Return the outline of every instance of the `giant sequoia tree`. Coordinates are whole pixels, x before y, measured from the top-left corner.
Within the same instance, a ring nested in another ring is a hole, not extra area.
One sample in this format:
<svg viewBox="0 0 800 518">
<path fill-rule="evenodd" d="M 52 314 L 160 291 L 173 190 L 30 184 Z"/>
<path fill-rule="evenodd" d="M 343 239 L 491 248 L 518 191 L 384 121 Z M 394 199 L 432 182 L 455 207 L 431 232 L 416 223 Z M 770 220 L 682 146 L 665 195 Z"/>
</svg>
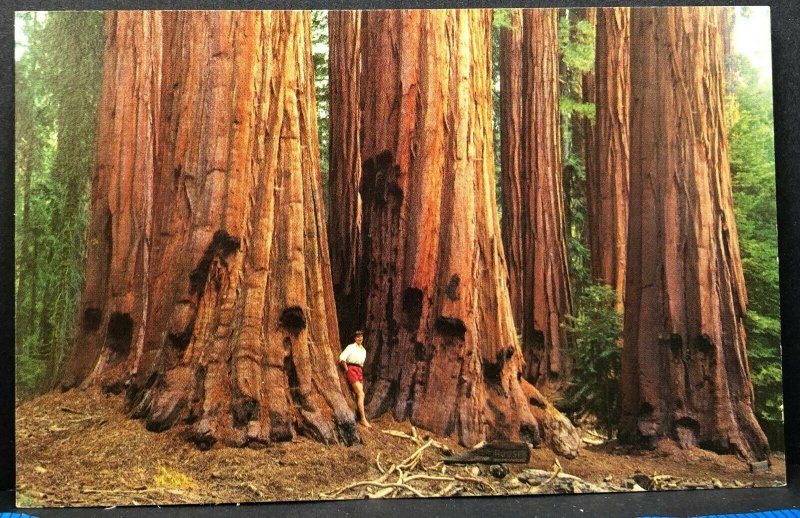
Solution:
<svg viewBox="0 0 800 518">
<path fill-rule="evenodd" d="M 506 141 L 501 150 L 503 165 L 503 193 L 504 245 L 513 261 L 509 263 L 510 279 L 519 285 L 520 294 L 511 299 L 518 305 L 514 310 L 521 333 L 525 364 L 523 374 L 533 382 L 541 384 L 558 378 L 569 366 L 566 333 L 561 325 L 571 309 L 568 262 L 566 251 L 559 104 L 559 73 L 557 19 L 557 9 L 524 9 L 521 40 L 517 43 L 514 26 L 504 32 L 501 59 L 501 81 L 511 89 L 503 92 L 503 137 Z M 513 99 L 515 87 L 520 90 L 522 106 L 517 106 Z M 521 60 L 522 66 L 515 66 L 513 60 Z"/>
<path fill-rule="evenodd" d="M 734 451 L 748 459 L 767 459 L 769 447 L 754 415 L 743 323 L 747 302 L 734 217 L 725 122 L 723 115 L 724 92 L 722 42 L 719 32 L 719 10 L 711 8 L 634 9 L 631 16 L 631 84 L 639 87 L 631 108 L 630 213 L 623 365 L 623 415 L 621 435 L 630 440 L 672 438 L 684 445 L 698 445 Z"/>
<path fill-rule="evenodd" d="M 361 172 L 359 129 L 360 117 L 359 107 L 361 59 L 361 11 L 330 11 L 328 17 L 330 40 L 329 84 L 330 88 L 330 134 L 329 191 L 332 202 L 329 208 L 328 227 L 332 277 L 337 309 L 341 341 L 350 340 L 354 331 L 363 324 L 364 308 L 361 281 L 364 265 L 360 260 L 361 250 L 361 198 L 359 192 Z"/>
<path fill-rule="evenodd" d="M 203 448 L 217 441 L 234 445 L 286 440 L 299 432 L 326 442 L 356 440 L 354 417 L 342 392 L 334 358 L 338 340 L 320 186 L 309 12 L 192 12 L 121 12 L 108 14 L 96 168 L 93 180 L 86 278 L 75 348 L 63 382 L 65 387 L 96 383 L 114 391 L 126 389 L 133 416 L 146 418 L 147 428 L 160 431 L 177 423 L 190 423 L 191 437 Z"/>
<path fill-rule="evenodd" d="M 593 278 L 611 286 L 618 294 L 617 310 L 623 311 L 624 301 L 628 203 L 629 150 L 630 71 L 629 66 L 630 8 L 599 8 L 597 18 L 596 61 L 596 136 L 595 155 L 589 159 L 593 167 L 587 167 L 587 191 L 590 252 Z"/>
<path fill-rule="evenodd" d="M 364 204 L 365 245 L 369 264 L 366 341 L 370 350 L 368 412 L 374 415 L 391 409 L 396 419 L 404 419 L 439 434 L 454 433 L 462 444 L 471 445 L 490 437 L 519 438 L 539 442 L 541 424 L 547 437 L 558 437 L 564 453 L 575 454 L 578 442 L 571 425 L 540 397 L 536 389 L 520 380 L 523 366 L 509 301 L 506 272 L 495 205 L 491 105 L 490 11 L 427 10 L 423 11 L 366 11 L 362 29 L 371 45 L 365 46 L 362 88 L 363 123 L 361 192 Z"/>
</svg>

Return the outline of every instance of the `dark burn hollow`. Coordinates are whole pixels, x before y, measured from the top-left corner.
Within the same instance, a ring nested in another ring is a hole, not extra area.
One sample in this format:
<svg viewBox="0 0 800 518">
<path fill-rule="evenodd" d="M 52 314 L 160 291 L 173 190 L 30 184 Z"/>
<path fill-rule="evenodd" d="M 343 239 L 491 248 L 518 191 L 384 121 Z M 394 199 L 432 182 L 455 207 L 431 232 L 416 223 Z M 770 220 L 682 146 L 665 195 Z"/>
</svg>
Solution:
<svg viewBox="0 0 800 518">
<path fill-rule="evenodd" d="M 83 322 L 82 320 L 83 329 L 87 332 L 94 332 L 98 330 L 102 322 L 102 311 L 97 308 L 88 308 L 84 311 Z"/>
<path fill-rule="evenodd" d="M 445 289 L 446 294 L 450 300 L 454 301 L 458 299 L 458 289 L 460 282 L 460 278 L 458 274 L 453 274 L 450 279 Z"/>
<path fill-rule="evenodd" d="M 130 316 L 126 313 L 122 313 L 114 312 L 110 317 L 107 330 L 106 345 L 114 354 L 118 358 L 126 357 L 130 351 L 133 331 L 133 322 Z"/>
<path fill-rule="evenodd" d="M 307 327 L 307 322 L 302 309 L 298 306 L 292 306 L 284 309 L 279 318 L 279 324 L 291 332 L 298 333 Z"/>
<path fill-rule="evenodd" d="M 514 351 L 514 347 L 507 347 L 509 348 L 497 352 L 495 362 L 484 362 L 482 366 L 484 381 L 489 384 L 500 385 L 504 364 L 513 357 Z"/>
<path fill-rule="evenodd" d="M 713 356 L 715 353 L 715 347 L 710 337 L 706 334 L 702 334 L 695 339 L 694 344 L 694 348 L 699 352 L 707 356 Z"/>
<path fill-rule="evenodd" d="M 423 299 L 423 292 L 419 289 L 410 287 L 403 290 L 402 303 L 402 309 L 406 318 L 406 328 L 411 331 L 417 330 L 419 326 L 422 313 Z"/>
<path fill-rule="evenodd" d="M 436 320 L 434 326 L 436 331 L 440 334 L 447 337 L 457 338 L 463 340 L 467 329 L 465 323 L 460 319 L 451 317 L 439 316 Z"/>
<path fill-rule="evenodd" d="M 673 333 L 666 339 L 662 339 L 662 341 L 667 343 L 674 359 L 680 359 L 683 354 L 683 341 L 682 337 L 678 334 Z"/>
<path fill-rule="evenodd" d="M 193 334 L 195 323 L 195 319 L 192 319 L 186 329 L 181 332 L 175 333 L 168 333 L 167 336 L 169 340 L 169 344 L 175 349 L 181 352 L 185 350 Z"/>
<path fill-rule="evenodd" d="M 385 150 L 375 156 L 365 159 L 362 163 L 362 172 L 359 190 L 366 206 L 370 206 L 374 202 L 381 206 L 386 204 L 392 197 L 398 203 L 402 202 L 404 194 L 397 181 L 401 173 L 399 166 L 394 163 L 394 157 L 391 151 Z"/>
<path fill-rule="evenodd" d="M 209 271 L 213 262 L 214 258 L 219 257 L 225 265 L 225 258 L 240 248 L 240 239 L 230 235 L 224 230 L 217 230 L 214 235 L 211 242 L 205 251 L 200 261 L 195 269 L 190 273 L 190 292 L 202 297 L 207 282 Z"/>
<path fill-rule="evenodd" d="M 251 397 L 247 397 L 240 394 L 234 396 L 231 407 L 234 427 L 241 428 L 245 426 L 251 421 L 255 421 L 259 420 L 260 408 L 258 401 Z"/>
<path fill-rule="evenodd" d="M 375 158 L 375 166 L 376 170 L 385 170 L 389 168 L 393 164 L 394 160 L 393 153 L 389 150 L 384 150 L 378 154 Z"/>
</svg>

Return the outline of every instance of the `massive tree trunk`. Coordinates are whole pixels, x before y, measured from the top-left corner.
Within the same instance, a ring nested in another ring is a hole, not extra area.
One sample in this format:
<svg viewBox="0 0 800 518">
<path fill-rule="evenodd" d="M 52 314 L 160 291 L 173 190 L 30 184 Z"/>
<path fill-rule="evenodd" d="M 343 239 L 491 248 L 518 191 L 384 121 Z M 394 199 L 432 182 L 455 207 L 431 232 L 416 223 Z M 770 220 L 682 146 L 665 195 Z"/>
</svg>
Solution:
<svg viewBox="0 0 800 518">
<path fill-rule="evenodd" d="M 558 379 L 569 367 L 566 332 L 562 327 L 566 314 L 571 313 L 571 299 L 566 246 L 560 128 L 558 69 L 558 22 L 556 9 L 524 9 L 523 14 L 522 71 L 522 93 L 521 164 L 523 197 L 520 214 L 509 213 L 508 217 L 517 218 L 521 221 L 522 239 L 524 253 L 523 280 L 523 347 L 526 363 L 524 375 L 534 383 L 543 384 Z"/>
<path fill-rule="evenodd" d="M 595 156 L 587 162 L 587 188 L 589 238 L 593 279 L 611 286 L 618 295 L 617 310 L 624 312 L 624 301 L 628 204 L 628 185 L 630 158 L 629 125 L 630 97 L 630 8 L 599 8 L 597 18 L 596 61 L 596 134 Z"/>
<path fill-rule="evenodd" d="M 514 9 L 511 13 L 511 26 L 501 28 L 500 33 L 500 128 L 501 188 L 503 213 L 501 223 L 503 243 L 509 278 L 509 292 L 515 325 L 518 330 L 522 329 L 525 321 L 523 299 L 523 272 L 526 251 L 523 247 L 523 233 L 524 223 L 521 216 L 523 212 L 522 205 L 525 193 L 522 184 L 521 156 L 522 108 L 522 15 L 520 9 Z"/>
<path fill-rule="evenodd" d="M 534 388 L 521 383 L 522 355 L 516 340 L 495 203 L 491 109 L 490 11 L 484 10 L 430 10 L 422 11 L 365 11 L 364 76 L 371 80 L 362 82 L 363 120 L 361 155 L 365 158 L 361 186 L 365 212 L 365 232 L 370 271 L 365 342 L 370 352 L 368 366 L 368 413 L 375 415 L 391 409 L 396 420 L 410 419 L 412 423 L 439 434 L 455 434 L 463 445 L 473 445 L 487 438 L 500 437 L 540 442 L 540 426 L 563 417 L 553 409 L 537 423 L 530 400 L 546 406 Z M 576 454 L 575 432 L 570 426 L 555 433 L 573 440 L 569 454 Z"/>
<path fill-rule="evenodd" d="M 361 282 L 365 265 L 361 259 L 361 198 L 358 192 L 361 178 L 360 135 L 360 111 L 359 107 L 361 63 L 361 11 L 329 11 L 328 18 L 330 37 L 329 83 L 330 91 L 330 155 L 329 183 L 330 201 L 328 227 L 332 277 L 339 324 L 340 340 L 348 344 L 355 330 L 363 324 L 365 313 L 365 299 Z"/>
<path fill-rule="evenodd" d="M 84 288 L 74 350 L 65 373 L 64 384 L 71 387 L 84 380 L 90 382 L 107 372 L 110 378 L 122 378 L 120 369 L 131 350 L 134 328 L 141 328 L 147 309 L 148 267 L 151 244 L 151 215 L 158 124 L 161 116 L 160 104 L 162 65 L 161 38 L 162 20 L 159 12 L 120 12 L 108 14 L 105 19 L 105 49 L 99 113 L 99 128 L 91 194 Z"/>
<path fill-rule="evenodd" d="M 337 331 L 320 186 L 309 12 L 196 12 L 123 12 L 107 14 L 107 39 L 96 169 L 93 187 L 86 284 L 82 302 L 82 324 L 64 386 L 97 383 L 114 392 L 126 387 L 131 414 L 145 419 L 149 430 L 163 430 L 175 424 L 188 424 L 190 437 L 204 449 L 218 441 L 231 445 L 258 444 L 290 439 L 299 432 L 325 442 L 356 440 L 354 416 L 345 399 L 336 365 Z"/>
<path fill-rule="evenodd" d="M 663 9 L 635 9 L 631 16 L 631 84 L 644 86 L 634 97 L 631 109 L 631 147 L 630 208 L 623 373 L 623 400 L 622 439 L 655 441 L 665 438 L 676 440 L 683 446 L 695 445 L 734 452 L 754 461 L 768 458 L 768 443 L 753 414 L 753 396 L 746 353 L 743 321 L 747 304 L 733 208 L 726 134 L 723 113 L 724 95 L 722 43 L 718 30 L 719 10 L 711 8 L 667 8 Z"/>
</svg>

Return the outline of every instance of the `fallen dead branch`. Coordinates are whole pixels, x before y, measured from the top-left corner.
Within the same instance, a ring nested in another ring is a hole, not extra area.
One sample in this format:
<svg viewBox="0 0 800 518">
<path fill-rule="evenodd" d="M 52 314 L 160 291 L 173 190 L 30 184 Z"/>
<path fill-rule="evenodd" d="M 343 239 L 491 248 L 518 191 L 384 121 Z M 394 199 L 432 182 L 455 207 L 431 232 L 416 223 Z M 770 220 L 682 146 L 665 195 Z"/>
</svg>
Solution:
<svg viewBox="0 0 800 518">
<path fill-rule="evenodd" d="M 424 444 L 425 440 L 418 435 L 416 428 L 412 426 L 412 434 L 410 435 L 404 432 L 395 430 L 380 430 L 382 433 L 396 437 L 408 439 L 418 445 Z M 430 441 L 432 446 L 448 456 L 453 454 L 452 449 L 445 445 L 437 441 L 428 438 L 427 440 Z"/>
<path fill-rule="evenodd" d="M 349 491 L 365 488 L 378 488 L 375 492 L 358 492 L 352 497 L 382 498 L 398 496 L 403 490 L 422 498 L 454 495 L 466 489 L 463 485 L 456 482 L 468 482 L 490 490 L 494 494 L 499 494 L 498 490 L 487 481 L 477 478 L 457 475 L 449 476 L 444 476 L 445 470 L 441 462 L 435 463 L 427 469 L 422 462 L 424 454 L 429 448 L 434 447 L 443 451 L 443 445 L 432 439 L 422 440 L 412 426 L 412 434 L 391 430 L 383 431 L 389 435 L 408 439 L 420 446 L 399 463 L 393 464 L 386 470 L 380 462 L 380 454 L 376 455 L 375 464 L 381 476 L 371 480 L 358 481 L 345 486 L 333 492 L 319 494 L 323 498 L 339 498 L 343 494 Z M 393 483 L 388 481 L 390 477 L 397 477 Z"/>
</svg>

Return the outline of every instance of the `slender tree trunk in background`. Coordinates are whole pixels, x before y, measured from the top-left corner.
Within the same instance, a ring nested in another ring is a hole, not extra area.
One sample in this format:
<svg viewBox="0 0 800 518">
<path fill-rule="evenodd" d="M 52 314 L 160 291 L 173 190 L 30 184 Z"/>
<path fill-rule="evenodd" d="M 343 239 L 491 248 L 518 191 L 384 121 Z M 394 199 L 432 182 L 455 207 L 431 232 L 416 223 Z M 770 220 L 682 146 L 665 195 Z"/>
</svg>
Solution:
<svg viewBox="0 0 800 518">
<path fill-rule="evenodd" d="M 503 216 L 501 222 L 503 242 L 509 277 L 509 292 L 515 325 L 518 330 L 522 329 L 524 323 L 523 288 L 523 271 L 526 251 L 523 247 L 523 233 L 522 206 L 524 194 L 522 183 L 521 158 L 522 104 L 522 14 L 518 8 L 511 12 L 511 26 L 500 28 L 500 93 L 501 99 L 500 146 L 502 198 Z"/>
<path fill-rule="evenodd" d="M 565 330 L 561 327 L 566 315 L 572 311 L 566 247 L 564 197 L 561 154 L 558 72 L 558 56 L 557 9 L 524 9 L 523 13 L 522 70 L 522 102 L 521 161 L 523 201 L 520 217 L 525 255 L 523 282 L 523 350 L 527 367 L 523 372 L 526 378 L 539 385 L 558 379 L 568 369 L 567 342 Z"/>
<path fill-rule="evenodd" d="M 627 440 L 676 439 L 682 446 L 700 446 L 735 452 L 750 460 L 766 460 L 770 447 L 754 416 L 753 395 L 746 353 L 743 321 L 747 302 L 734 217 L 726 133 L 723 114 L 724 94 L 722 41 L 718 31 L 720 10 L 711 8 L 667 8 L 663 9 L 634 9 L 631 16 L 631 84 L 639 87 L 631 108 L 631 147 L 630 208 L 623 366 L 623 412 L 620 437 Z"/>
<path fill-rule="evenodd" d="M 593 170 L 596 166 L 597 151 L 595 133 L 596 124 L 591 118 L 576 111 L 572 115 L 571 125 L 573 153 L 583 165 L 586 179 L 596 174 Z M 596 104 L 595 90 L 596 86 L 595 69 L 581 73 L 581 87 L 580 98 L 581 102 L 589 104 Z M 577 8 L 572 10 L 574 23 L 570 27 L 577 32 L 577 24 L 583 20 L 597 30 L 597 8 Z M 583 224 L 573 230 L 569 225 L 573 220 L 570 204 L 565 201 L 566 219 L 568 225 L 567 232 L 573 232 L 574 236 L 582 241 L 589 234 L 588 217 L 584 219 Z M 586 196 L 584 186 L 577 182 L 577 175 L 565 175 L 565 184 L 570 177 L 574 185 L 565 185 L 565 190 L 570 193 L 569 196 Z M 587 213 L 591 208 L 587 206 Z M 587 204 L 590 203 L 587 195 Z"/>
<path fill-rule="evenodd" d="M 368 375 L 368 414 L 375 415 L 391 410 L 396 420 L 410 419 L 412 423 L 440 435 L 455 434 L 463 445 L 473 445 L 491 436 L 540 442 L 540 424 L 548 434 L 546 422 L 567 422 L 553 434 L 574 440 L 574 428 L 553 408 L 545 418 L 545 402 L 534 388 L 521 382 L 522 356 L 516 339 L 494 195 L 490 40 L 491 14 L 488 10 L 429 10 L 421 11 L 365 11 L 364 76 L 371 80 L 362 82 L 363 126 L 361 152 L 364 162 L 361 191 L 364 207 L 370 272 L 365 341 L 369 350 Z M 538 423 L 533 411 L 539 411 L 543 416 Z M 534 399 L 542 408 L 529 404 Z"/>
<path fill-rule="evenodd" d="M 590 253 L 593 279 L 611 286 L 618 294 L 617 309 L 621 314 L 624 310 L 624 303 L 628 209 L 628 192 L 630 157 L 629 124 L 630 120 L 630 8 L 599 8 L 597 19 L 596 62 L 596 105 L 595 156 L 586 163 L 593 166 L 587 168 L 587 191 Z"/>
<path fill-rule="evenodd" d="M 219 442 L 237 446 L 289 440 L 298 432 L 324 442 L 357 441 L 353 414 L 344 397 L 336 364 L 337 330 L 321 192 L 309 12 L 226 12 L 184 11 L 163 14 L 163 37 L 159 12 L 108 13 L 108 38 L 98 143 L 97 171 L 93 189 L 87 280 L 82 307 L 84 322 L 64 385 L 98 382 L 111 391 L 126 389 L 130 411 L 155 432 L 183 422 L 191 427 L 189 435 L 202 449 Z"/>
<path fill-rule="evenodd" d="M 735 62 L 732 58 L 734 57 L 733 40 L 733 32 L 735 27 L 736 17 L 736 9 L 733 7 L 719 7 L 719 31 L 722 38 L 722 48 L 724 63 L 724 70 L 726 77 L 732 77 L 735 72 Z"/>
<path fill-rule="evenodd" d="M 362 273 L 366 266 L 362 260 L 361 231 L 361 198 L 359 192 L 361 175 L 360 139 L 359 135 L 360 121 L 359 101 L 361 70 L 361 11 L 329 11 L 328 18 L 330 37 L 329 84 L 330 90 L 330 149 L 329 190 L 331 202 L 329 209 L 328 227 L 332 277 L 338 315 L 340 342 L 349 343 L 358 327 L 363 325 L 365 314 L 365 299 L 361 283 Z"/>
</svg>

